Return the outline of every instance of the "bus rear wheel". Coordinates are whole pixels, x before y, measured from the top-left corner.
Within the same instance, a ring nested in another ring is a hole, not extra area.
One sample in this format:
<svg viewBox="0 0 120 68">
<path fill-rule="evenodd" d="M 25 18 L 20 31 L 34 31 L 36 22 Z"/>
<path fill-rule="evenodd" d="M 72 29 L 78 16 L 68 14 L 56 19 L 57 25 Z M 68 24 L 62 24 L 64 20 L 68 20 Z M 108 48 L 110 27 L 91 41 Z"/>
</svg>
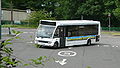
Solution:
<svg viewBox="0 0 120 68">
<path fill-rule="evenodd" d="M 88 46 L 91 45 L 91 39 L 88 39 L 87 44 Z"/>
</svg>

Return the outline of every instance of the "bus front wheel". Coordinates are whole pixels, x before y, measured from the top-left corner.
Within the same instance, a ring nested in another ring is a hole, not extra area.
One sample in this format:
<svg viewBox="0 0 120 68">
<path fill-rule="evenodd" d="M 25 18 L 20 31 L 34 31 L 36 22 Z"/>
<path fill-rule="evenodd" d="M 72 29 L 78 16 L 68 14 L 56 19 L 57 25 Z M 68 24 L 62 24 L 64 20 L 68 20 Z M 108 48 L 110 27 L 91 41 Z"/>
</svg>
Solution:
<svg viewBox="0 0 120 68">
<path fill-rule="evenodd" d="M 91 45 L 91 39 L 89 39 L 88 38 L 87 45 Z"/>
<path fill-rule="evenodd" d="M 53 48 L 58 48 L 58 44 L 59 43 L 55 42 Z"/>
</svg>

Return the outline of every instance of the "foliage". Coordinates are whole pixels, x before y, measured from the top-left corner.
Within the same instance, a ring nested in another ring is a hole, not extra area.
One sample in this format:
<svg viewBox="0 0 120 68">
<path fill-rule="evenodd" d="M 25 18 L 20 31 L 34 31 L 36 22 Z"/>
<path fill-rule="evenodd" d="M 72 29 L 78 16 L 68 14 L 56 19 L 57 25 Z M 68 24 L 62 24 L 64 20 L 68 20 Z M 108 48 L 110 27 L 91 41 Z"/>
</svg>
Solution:
<svg viewBox="0 0 120 68">
<path fill-rule="evenodd" d="M 2 8 L 10 8 L 8 7 L 10 3 L 6 0 L 1 0 L 1 4 Z"/>
<path fill-rule="evenodd" d="M 76 15 L 83 15 L 84 17 L 84 19 L 90 19 L 95 20 L 99 20 L 99 18 L 98 17 L 102 15 L 100 14 L 104 11 L 102 10 L 103 8 L 101 5 L 104 3 L 102 1 L 96 0 L 87 0 L 87 1 L 81 4 L 78 8 Z"/>
<path fill-rule="evenodd" d="M 57 20 L 64 19 L 62 20 L 67 19 L 75 19 L 80 20 L 83 16 L 83 19 L 90 20 L 94 20 L 101 21 L 102 26 L 107 26 L 108 18 L 108 14 L 111 13 L 111 18 L 112 26 L 114 26 L 115 28 L 115 26 L 119 27 L 120 23 L 119 24 L 120 18 L 120 1 L 118 0 L 35 0 L 37 1 L 31 0 L 23 0 L 25 1 L 17 0 L 14 1 L 12 0 L 13 2 L 12 1 L 13 8 L 22 9 L 27 10 L 25 9 L 30 9 L 34 11 L 36 11 L 32 13 L 30 18 L 30 22 L 34 23 L 37 22 L 42 19 L 48 19 L 50 18 L 51 20 L 51 16 L 53 18 L 59 19 Z M 3 4 L 2 8 L 3 7 L 9 8 L 10 3 L 9 1 L 11 0 L 2 0 L 2 6 Z"/>
<path fill-rule="evenodd" d="M 70 9 L 69 5 L 70 7 L 69 0 L 61 0 L 59 3 L 59 7 L 55 9 L 55 13 L 56 13 L 58 19 L 69 19 L 69 16 L 70 12 L 69 14 L 70 10 Z"/>
<path fill-rule="evenodd" d="M 39 24 L 39 20 L 44 20 L 48 19 L 48 20 L 52 19 L 56 19 L 52 17 L 51 16 L 48 12 L 44 10 L 39 10 L 41 11 L 35 11 L 31 13 L 28 19 L 29 22 L 32 23 L 32 27 L 34 22 L 34 26 L 37 26 Z M 31 26 L 30 24 L 29 26 Z"/>
<path fill-rule="evenodd" d="M 16 35 L 23 33 L 24 32 L 13 30 L 12 29 L 12 33 L 14 33 Z"/>
<path fill-rule="evenodd" d="M 36 48 L 40 48 L 42 46 L 38 44 L 34 44 L 34 45 Z"/>
<path fill-rule="evenodd" d="M 30 59 L 28 60 L 32 62 L 28 64 L 24 64 L 24 66 L 28 66 L 31 65 L 37 68 L 39 67 L 39 65 L 45 66 L 45 63 L 49 61 L 55 61 L 55 59 L 51 57 L 52 58 L 45 56 L 41 56 L 39 57 L 34 59 Z"/>
<path fill-rule="evenodd" d="M 113 12 L 113 13 L 118 20 L 120 20 L 120 8 L 116 8 Z"/>
<path fill-rule="evenodd" d="M 87 68 L 91 68 L 89 65 Z"/>
<path fill-rule="evenodd" d="M 30 59 L 30 61 L 33 61 L 31 62 L 37 65 L 40 65 L 38 64 L 43 65 L 45 64 L 43 63 L 47 61 L 47 57 L 45 56 L 40 56 L 39 58 L 35 59 Z"/>
<path fill-rule="evenodd" d="M 16 60 L 16 58 L 12 56 L 13 52 L 13 49 L 12 48 L 7 46 L 7 45 L 11 45 L 12 43 L 10 42 L 14 39 L 18 39 L 20 37 L 16 37 L 12 38 L 2 41 L 0 47 L 0 68 L 9 68 L 16 67 L 18 64 L 19 63 L 21 62 L 18 60 Z"/>
</svg>

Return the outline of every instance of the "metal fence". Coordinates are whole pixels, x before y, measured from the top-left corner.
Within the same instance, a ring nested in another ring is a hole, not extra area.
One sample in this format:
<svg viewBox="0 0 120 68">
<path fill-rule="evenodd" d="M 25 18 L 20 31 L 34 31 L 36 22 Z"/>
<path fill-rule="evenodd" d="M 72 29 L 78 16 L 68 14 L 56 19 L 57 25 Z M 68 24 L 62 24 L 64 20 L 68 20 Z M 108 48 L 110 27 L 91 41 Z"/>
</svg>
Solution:
<svg viewBox="0 0 120 68">
<path fill-rule="evenodd" d="M 18 25 L 27 25 L 29 23 L 27 22 L 15 21 L 14 20 L 13 24 Z M 10 25 L 11 23 L 11 21 L 6 20 L 2 20 L 1 23 L 3 25 Z"/>
</svg>

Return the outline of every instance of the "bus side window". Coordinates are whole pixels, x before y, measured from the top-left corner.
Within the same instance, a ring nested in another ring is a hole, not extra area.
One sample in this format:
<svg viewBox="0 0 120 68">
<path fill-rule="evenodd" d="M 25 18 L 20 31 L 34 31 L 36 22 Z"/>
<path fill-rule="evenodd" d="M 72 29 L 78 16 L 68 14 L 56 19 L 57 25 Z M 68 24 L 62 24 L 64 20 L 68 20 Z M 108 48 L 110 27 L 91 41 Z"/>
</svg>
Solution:
<svg viewBox="0 0 120 68">
<path fill-rule="evenodd" d="M 54 35 L 54 37 L 65 37 L 66 35 L 66 31 L 65 27 L 58 27 L 55 32 Z"/>
<path fill-rule="evenodd" d="M 71 32 L 68 32 L 68 37 L 72 36 L 71 35 Z"/>
</svg>

